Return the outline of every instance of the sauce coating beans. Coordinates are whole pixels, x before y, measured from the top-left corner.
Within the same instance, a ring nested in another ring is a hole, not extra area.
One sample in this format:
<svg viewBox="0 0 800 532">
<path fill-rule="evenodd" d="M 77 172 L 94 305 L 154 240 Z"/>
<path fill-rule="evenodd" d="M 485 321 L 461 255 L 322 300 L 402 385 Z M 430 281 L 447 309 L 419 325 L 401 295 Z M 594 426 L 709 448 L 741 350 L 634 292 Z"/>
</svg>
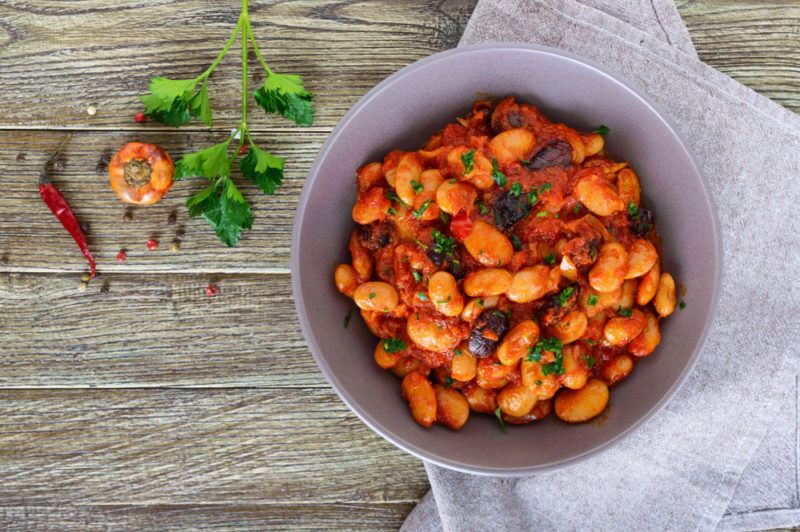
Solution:
<svg viewBox="0 0 800 532">
<path fill-rule="evenodd" d="M 537 108 L 508 97 L 498 102 L 478 100 L 468 115 L 446 125 L 417 150 L 389 152 L 382 161 L 367 162 L 355 172 L 356 199 L 350 214 L 357 225 L 348 240 L 349 261 L 334 266 L 333 285 L 359 307 L 361 316 L 378 341 L 373 352 L 374 363 L 401 378 L 401 395 L 408 403 L 413 419 L 424 428 L 437 424 L 455 431 L 466 425 L 472 412 L 496 416 L 509 425 L 533 424 L 551 414 L 568 423 L 583 423 L 603 413 L 609 401 L 610 388 L 631 375 L 640 358 L 653 354 L 661 340 L 661 320 L 673 313 L 677 304 L 676 280 L 664 269 L 653 210 L 642 202 L 642 185 L 649 177 L 607 155 L 603 134 L 583 133 L 547 119 Z"/>
</svg>

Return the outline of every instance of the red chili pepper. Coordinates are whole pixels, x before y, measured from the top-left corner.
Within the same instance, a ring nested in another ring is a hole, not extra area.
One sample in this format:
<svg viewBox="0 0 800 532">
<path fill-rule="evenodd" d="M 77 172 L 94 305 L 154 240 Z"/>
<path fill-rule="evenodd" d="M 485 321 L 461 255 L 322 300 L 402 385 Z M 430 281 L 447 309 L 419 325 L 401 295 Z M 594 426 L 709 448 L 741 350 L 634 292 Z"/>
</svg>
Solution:
<svg viewBox="0 0 800 532">
<path fill-rule="evenodd" d="M 470 233 L 473 227 L 473 223 L 468 213 L 463 209 L 451 219 L 450 229 L 454 237 L 459 241 L 463 241 Z"/>
<path fill-rule="evenodd" d="M 45 163 L 39 178 L 39 192 L 44 202 L 58 219 L 70 234 L 88 261 L 90 268 L 90 279 L 94 277 L 96 272 L 96 264 L 91 254 L 84 234 L 76 217 L 63 196 L 50 180 L 50 168 L 60 155 L 61 150 L 70 137 L 68 136 L 57 150 Z"/>
</svg>

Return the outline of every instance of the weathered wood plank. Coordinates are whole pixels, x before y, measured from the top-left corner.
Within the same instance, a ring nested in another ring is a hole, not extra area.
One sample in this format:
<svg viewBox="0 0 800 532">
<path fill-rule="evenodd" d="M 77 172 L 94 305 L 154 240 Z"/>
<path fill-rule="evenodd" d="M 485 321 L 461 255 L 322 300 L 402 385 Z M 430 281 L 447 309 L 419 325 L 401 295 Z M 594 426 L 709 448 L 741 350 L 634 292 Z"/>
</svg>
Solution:
<svg viewBox="0 0 800 532">
<path fill-rule="evenodd" d="M 288 268 L 291 231 L 295 207 L 306 174 L 326 135 L 298 130 L 281 134 L 259 134 L 257 140 L 276 154 L 287 158 L 285 184 L 272 196 L 265 196 L 254 186 L 240 176 L 236 178 L 254 210 L 254 226 L 233 249 L 225 247 L 202 218 L 188 220 L 185 199 L 208 184 L 202 178 L 176 182 L 165 198 L 157 205 L 132 208 L 133 221 L 123 221 L 126 205 L 117 200 L 108 182 L 107 161 L 126 141 L 145 140 L 162 145 L 176 159 L 185 153 L 225 140 L 223 136 L 201 133 L 150 132 L 146 136 L 113 132 L 75 132 L 65 150 L 62 171 L 55 172 L 53 179 L 82 221 L 90 224 L 90 246 L 102 272 L 266 272 Z M 60 132 L 23 131 L 0 131 L 0 169 L 4 191 L 0 196 L 0 257 L 5 259 L 0 271 L 81 272 L 87 270 L 86 262 L 69 235 L 39 198 L 37 180 L 43 163 L 67 134 Z M 179 227 L 185 228 L 186 234 L 179 253 L 170 253 L 169 246 Z M 156 252 L 147 251 L 145 244 L 149 238 L 157 238 L 162 244 Z M 122 265 L 115 260 L 119 249 L 128 249 L 128 261 Z M 168 226 L 168 216 L 174 211 L 177 215 L 177 225 Z"/>
<path fill-rule="evenodd" d="M 409 503 L 383 503 L 379 504 L 229 505 L 105 505 L 34 507 L 0 507 L 0 528 L 9 532 L 36 530 L 48 530 L 57 531 L 78 530 L 87 532 L 113 530 L 161 531 L 166 530 L 234 530 L 241 531 L 286 530 L 315 532 L 328 529 L 345 530 L 393 531 L 398 529 L 413 505 Z"/>
<path fill-rule="evenodd" d="M 200 0 L 169 0 L 110 2 L 103 0 L 7 0 L 0 5 L 0 100 L 4 103 L 0 126 L 110 128 L 133 126 L 132 116 L 142 108 L 136 97 L 145 92 L 149 77 L 159 75 L 175 78 L 197 77 L 211 62 L 236 26 L 240 2 L 212 2 Z M 364 1 L 312 1 L 290 2 L 250 0 L 250 14 L 255 33 L 274 71 L 301 74 L 316 97 L 318 111 L 315 126 L 330 128 L 358 98 L 383 78 L 413 61 L 455 45 L 477 0 L 457 1 L 420 0 L 397 2 L 392 0 Z M 234 49 L 211 78 L 210 88 L 217 127 L 228 130 L 238 123 L 240 92 L 240 56 Z M 288 128 L 287 121 L 258 112 L 249 123 L 256 129 L 270 127 Z M 90 104 L 98 110 L 92 117 L 85 111 Z M 251 71 L 258 72 L 257 62 L 253 61 Z"/>
<path fill-rule="evenodd" d="M 63 504 L 254 504 L 311 501 L 326 503 L 413 502 L 425 493 L 426 481 L 422 463 L 374 435 L 330 392 L 314 389 L 282 390 L 162 390 L 0 390 L 0 500 L 3 506 L 51 506 Z"/>
<path fill-rule="evenodd" d="M 793 0 L 677 0 L 676 4 L 689 30 L 700 57 L 705 62 L 794 111 L 800 111 L 800 20 L 800 3 Z"/>
<path fill-rule="evenodd" d="M 0 507 L 0 527 L 7 532 L 39 530 L 65 531 L 69 530 L 92 531 L 121 530 L 152 531 L 175 530 L 234 530 L 241 531 L 286 530 L 315 532 L 328 529 L 345 530 L 396 531 L 414 505 L 409 503 L 383 503 L 379 504 L 227 505 L 102 505 L 39 507 Z"/>
<path fill-rule="evenodd" d="M 300 331 L 292 301 L 289 275 L 239 275 L 214 279 L 220 290 L 212 299 L 204 294 L 209 277 L 189 275 L 104 275 L 91 283 L 86 291 L 79 291 L 80 281 L 74 276 L 47 276 L 27 274 L 0 274 L 0 387 L 141 387 L 164 386 L 230 387 L 251 386 L 262 387 L 329 388 L 313 361 Z"/>
</svg>

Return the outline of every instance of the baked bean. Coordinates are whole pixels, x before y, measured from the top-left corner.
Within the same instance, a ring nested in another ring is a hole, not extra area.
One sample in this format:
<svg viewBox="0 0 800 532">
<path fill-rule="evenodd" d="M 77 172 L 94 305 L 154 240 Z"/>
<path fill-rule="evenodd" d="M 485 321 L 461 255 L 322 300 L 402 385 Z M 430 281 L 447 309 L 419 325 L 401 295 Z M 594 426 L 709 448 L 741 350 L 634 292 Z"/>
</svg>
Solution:
<svg viewBox="0 0 800 532">
<path fill-rule="evenodd" d="M 470 407 L 467 401 L 459 391 L 440 385 L 434 387 L 436 402 L 436 421 L 454 430 L 458 430 L 468 421 Z"/>
<path fill-rule="evenodd" d="M 497 394 L 496 390 L 482 388 L 473 382 L 465 386 L 462 391 L 471 409 L 476 412 L 488 414 L 494 414 L 497 407 L 497 402 L 496 400 Z"/>
<path fill-rule="evenodd" d="M 353 207 L 351 212 L 353 220 L 359 224 L 366 225 L 376 221 L 383 220 L 387 217 L 388 210 L 391 206 L 390 202 L 385 196 L 386 189 L 382 187 L 374 187 L 367 192 L 359 195 L 356 202 Z"/>
<path fill-rule="evenodd" d="M 422 171 L 422 166 L 416 154 L 412 153 L 407 153 L 400 158 L 395 171 L 395 182 L 394 184 L 397 195 L 408 205 L 413 205 L 416 196 L 416 192 L 412 183 L 419 184 Z"/>
<path fill-rule="evenodd" d="M 610 318 L 606 324 L 603 331 L 606 341 L 613 346 L 621 347 L 626 345 L 642 332 L 646 324 L 646 319 L 644 314 L 639 309 L 634 309 L 629 317 L 617 316 Z"/>
<path fill-rule="evenodd" d="M 556 415 L 565 422 L 576 423 L 588 421 L 604 411 L 608 403 L 609 393 L 607 385 L 598 379 L 593 378 L 588 381 L 586 385 L 578 390 L 564 389 L 556 396 L 554 407 Z"/>
<path fill-rule="evenodd" d="M 492 357 L 483 358 L 479 359 L 477 369 L 476 381 L 481 388 L 490 389 L 499 389 L 505 387 L 509 381 L 509 377 L 515 368 L 511 366 L 503 365 L 497 358 L 492 356 Z"/>
<path fill-rule="evenodd" d="M 654 307 L 659 315 L 663 318 L 672 314 L 676 305 L 676 288 L 674 278 L 668 273 L 662 273 L 660 277 L 658 289 L 654 298 L 653 303 Z"/>
<path fill-rule="evenodd" d="M 545 376 L 542 370 L 542 362 L 529 360 L 528 361 L 527 357 L 522 359 L 520 366 L 521 379 L 523 384 L 540 399 L 542 400 L 551 398 L 559 388 L 558 377 L 553 372 Z"/>
<path fill-rule="evenodd" d="M 632 244 L 631 248 L 628 252 L 628 261 L 627 259 L 628 270 L 625 276 L 626 279 L 636 278 L 644 275 L 654 266 L 658 259 L 658 254 L 654 245 L 645 239 L 638 239 Z"/>
<path fill-rule="evenodd" d="M 619 382 L 629 375 L 633 368 L 633 359 L 627 355 L 623 354 L 613 358 L 606 363 L 602 370 L 602 376 L 607 385 L 610 386 Z"/>
<path fill-rule="evenodd" d="M 364 165 L 359 168 L 356 173 L 356 179 L 357 191 L 361 193 L 365 192 L 374 186 L 379 184 L 383 179 L 382 163 L 377 162 L 373 162 Z"/>
<path fill-rule="evenodd" d="M 589 272 L 589 282 L 592 288 L 598 292 L 603 293 L 613 292 L 623 285 L 627 271 L 627 253 L 622 245 L 616 242 L 609 242 L 602 245 L 599 251 L 597 259 Z"/>
<path fill-rule="evenodd" d="M 507 291 L 507 297 L 512 301 L 519 303 L 527 303 L 542 298 L 547 292 L 547 282 L 550 269 L 543 265 L 538 265 L 524 268 L 516 272 L 513 276 L 512 281 Z"/>
<path fill-rule="evenodd" d="M 473 258 L 483 265 L 493 267 L 503 266 L 509 263 L 514 252 L 513 246 L 508 237 L 493 226 L 481 220 L 476 220 L 471 231 L 463 241 L 464 246 Z"/>
<path fill-rule="evenodd" d="M 581 311 L 576 309 L 567 314 L 551 327 L 553 336 L 559 339 L 564 345 L 574 342 L 582 337 L 587 327 L 587 316 Z"/>
<path fill-rule="evenodd" d="M 425 365 L 422 361 L 415 357 L 411 356 L 404 356 L 399 358 L 396 364 L 389 369 L 398 377 L 402 379 L 403 378 L 412 372 L 416 372 L 426 376 L 430 373 L 430 368 Z"/>
<path fill-rule="evenodd" d="M 415 421 L 424 427 L 429 427 L 433 424 L 437 417 L 437 401 L 433 386 L 427 378 L 421 374 L 416 372 L 411 372 L 403 379 L 401 387 L 402 395 L 409 403 L 412 415 Z"/>
<path fill-rule="evenodd" d="M 505 365 L 515 365 L 523 356 L 527 355 L 529 350 L 535 345 L 539 338 L 540 330 L 536 322 L 529 320 L 524 320 L 518 324 L 508 332 L 498 347 L 496 353 L 498 359 Z"/>
<path fill-rule="evenodd" d="M 356 304 L 360 309 L 382 312 L 391 312 L 397 305 L 399 301 L 399 297 L 394 287 L 388 283 L 375 281 L 376 282 L 367 282 L 360 285 L 355 289 L 353 297 Z"/>
<path fill-rule="evenodd" d="M 438 311 L 444 315 L 452 317 L 457 316 L 462 312 L 464 305 L 464 299 L 458 289 L 457 282 L 453 275 L 444 271 L 438 271 L 429 277 L 428 286 L 428 297 Z"/>
<path fill-rule="evenodd" d="M 623 168 L 617 175 L 617 187 L 620 198 L 626 206 L 626 207 L 632 203 L 638 207 L 640 203 L 640 188 L 639 179 L 635 172 L 629 168 Z"/>
<path fill-rule="evenodd" d="M 582 290 L 579 301 L 586 315 L 590 318 L 610 308 L 616 309 L 623 293 L 623 288 L 621 285 L 617 290 L 607 293 L 597 292 L 589 286 Z"/>
<path fill-rule="evenodd" d="M 477 370 L 477 358 L 469 351 L 468 342 L 462 342 L 456 350 L 451 365 L 451 377 L 455 380 L 463 382 L 467 382 L 471 380 L 476 376 Z"/>
<path fill-rule="evenodd" d="M 501 268 L 486 268 L 470 272 L 465 278 L 463 284 L 464 292 L 468 295 L 473 297 L 496 296 L 506 293 L 512 285 L 513 275 L 506 270 Z"/>
<path fill-rule="evenodd" d="M 623 283 L 621 296 L 617 304 L 618 308 L 628 309 L 633 307 L 638 284 L 636 279 L 628 279 Z"/>
<path fill-rule="evenodd" d="M 436 202 L 441 210 L 446 213 L 451 215 L 455 215 L 464 210 L 468 212 L 473 206 L 477 198 L 477 191 L 474 186 L 468 183 L 458 181 L 454 183 L 447 179 L 441 183 L 436 191 Z"/>
<path fill-rule="evenodd" d="M 336 268 L 334 274 L 336 288 L 342 293 L 352 298 L 354 292 L 358 285 L 358 283 L 355 270 L 348 264 L 339 264 Z"/>
<path fill-rule="evenodd" d="M 537 401 L 537 396 L 524 385 L 518 385 L 510 384 L 502 389 L 497 396 L 497 403 L 502 412 L 511 416 L 518 417 L 527 415 L 533 408 Z"/>
<path fill-rule="evenodd" d="M 489 144 L 489 148 L 493 156 L 501 164 L 508 164 L 523 159 L 531 153 L 535 143 L 535 138 L 532 132 L 527 129 L 521 128 L 515 128 L 504 131 L 493 137 Z"/>
<path fill-rule="evenodd" d="M 659 321 L 657 317 L 650 311 L 645 311 L 646 323 L 644 328 L 641 333 L 632 340 L 628 346 L 629 352 L 638 357 L 643 357 L 652 353 L 660 342 L 661 339 Z"/>
<path fill-rule="evenodd" d="M 589 377 L 589 369 L 581 352 L 581 346 L 576 344 L 572 344 L 564 346 L 562 352 L 563 356 L 564 374 L 562 377 L 562 385 L 571 389 L 580 389 L 585 385 Z"/>
<path fill-rule="evenodd" d="M 409 315 L 407 323 L 406 331 L 410 339 L 418 346 L 429 351 L 440 352 L 452 350 L 459 343 L 460 339 L 452 330 L 423 315 L 413 312 Z"/>
<path fill-rule="evenodd" d="M 592 212 L 600 216 L 608 216 L 625 209 L 625 205 L 619 196 L 606 179 L 597 175 L 592 174 L 580 179 L 575 186 L 574 190 L 574 194 L 583 205 Z"/>
<path fill-rule="evenodd" d="M 382 369 L 389 369 L 395 366 L 398 362 L 404 356 L 402 351 L 390 353 L 385 350 L 383 340 L 378 342 L 378 343 L 374 351 L 374 360 Z"/>
<path fill-rule="evenodd" d="M 636 299 L 636 303 L 641 306 L 645 306 L 652 300 L 656 293 L 660 282 L 660 266 L 657 261 L 653 266 L 641 279 L 637 290 Z"/>
<path fill-rule="evenodd" d="M 499 296 L 487 296 L 489 297 L 471 299 L 465 306 L 461 314 L 462 319 L 468 322 L 472 322 L 486 309 L 495 308 L 499 302 Z"/>
</svg>

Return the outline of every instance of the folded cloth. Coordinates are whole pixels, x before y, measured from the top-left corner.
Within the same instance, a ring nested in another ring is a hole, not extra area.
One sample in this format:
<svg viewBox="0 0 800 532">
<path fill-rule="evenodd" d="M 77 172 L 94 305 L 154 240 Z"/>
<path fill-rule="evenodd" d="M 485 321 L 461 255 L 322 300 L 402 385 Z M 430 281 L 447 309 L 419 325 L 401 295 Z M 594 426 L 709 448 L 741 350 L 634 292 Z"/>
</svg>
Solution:
<svg viewBox="0 0 800 532">
<path fill-rule="evenodd" d="M 602 63 L 648 93 L 676 122 L 688 140 L 713 190 L 723 233 L 724 271 L 720 306 L 711 337 L 695 369 L 666 408 L 627 439 L 601 455 L 560 471 L 516 479 L 477 477 L 426 464 L 432 488 L 405 522 L 403 530 L 562 529 L 592 528 L 609 529 L 748 529 L 800 525 L 797 490 L 797 376 L 799 315 L 800 227 L 790 210 L 800 199 L 800 166 L 795 155 L 800 147 L 800 117 L 698 61 L 671 1 L 575 0 L 480 0 L 468 25 L 461 43 L 522 41 L 562 48 Z"/>
</svg>

